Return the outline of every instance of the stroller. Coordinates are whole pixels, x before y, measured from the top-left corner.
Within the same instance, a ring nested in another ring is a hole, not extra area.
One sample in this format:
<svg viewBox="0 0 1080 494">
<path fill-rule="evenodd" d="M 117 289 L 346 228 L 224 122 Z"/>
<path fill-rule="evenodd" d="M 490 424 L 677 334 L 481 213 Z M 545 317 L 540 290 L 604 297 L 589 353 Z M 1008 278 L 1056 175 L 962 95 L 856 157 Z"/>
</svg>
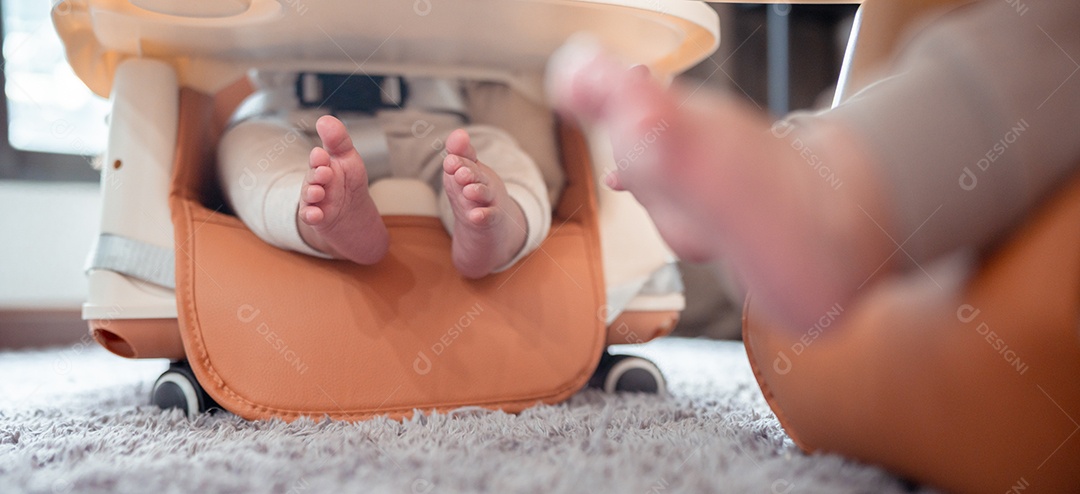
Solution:
<svg viewBox="0 0 1080 494">
<path fill-rule="evenodd" d="M 374 416 L 407 417 L 415 411 L 477 406 L 515 412 L 538 403 L 558 403 L 588 385 L 610 391 L 665 392 L 664 377 L 653 363 L 641 358 L 607 353 L 608 345 L 642 343 L 670 333 L 685 302 L 675 262 L 644 211 L 631 197 L 596 187 L 596 176 L 615 165 L 605 140 L 562 123 L 557 133 L 567 184 L 553 214 L 553 230 L 539 249 L 511 270 L 471 282 L 458 275 L 449 261 L 449 238 L 434 212 L 407 203 L 381 211 L 392 238 L 390 254 L 375 266 L 362 266 L 284 251 L 262 242 L 224 207 L 215 178 L 215 147 L 229 116 L 252 89 L 245 75 L 252 69 L 448 77 L 504 83 L 529 98 L 542 101 L 541 79 L 548 56 L 571 34 L 587 30 L 631 62 L 647 64 L 659 77 L 671 78 L 717 48 L 719 31 L 717 14 L 703 2 L 659 2 L 643 0 L 478 0 L 445 2 L 368 0 L 360 4 L 282 0 L 183 3 L 160 1 L 76 0 L 55 5 L 52 16 L 75 72 L 97 94 L 112 98 L 108 148 L 103 162 L 101 234 L 89 259 L 89 296 L 82 313 L 95 340 L 111 352 L 127 358 L 168 358 L 174 362 L 153 386 L 152 401 L 159 406 L 183 408 L 190 416 L 218 406 L 247 419 L 320 417 L 357 421 Z"/>
</svg>

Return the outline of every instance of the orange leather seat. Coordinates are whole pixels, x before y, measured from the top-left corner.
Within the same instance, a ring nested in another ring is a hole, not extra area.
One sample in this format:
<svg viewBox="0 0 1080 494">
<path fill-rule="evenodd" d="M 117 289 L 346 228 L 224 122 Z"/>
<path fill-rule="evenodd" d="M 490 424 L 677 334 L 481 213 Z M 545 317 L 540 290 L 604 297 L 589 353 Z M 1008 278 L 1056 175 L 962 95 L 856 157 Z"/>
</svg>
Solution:
<svg viewBox="0 0 1080 494">
<path fill-rule="evenodd" d="M 949 294 L 925 277 L 887 283 L 865 296 L 855 307 L 843 308 L 843 319 L 816 332 L 796 333 L 773 328 L 749 297 L 744 311 L 744 337 L 748 354 L 764 394 L 789 435 L 802 449 L 829 451 L 883 466 L 913 479 L 960 492 L 1008 492 L 1012 489 L 1045 492 L 1074 492 L 1080 485 L 1080 359 L 1080 180 L 1076 179 L 990 258 L 960 292 Z"/>
<path fill-rule="evenodd" d="M 593 172 L 582 135 L 565 128 L 560 138 L 569 183 L 555 212 L 555 227 L 536 255 L 508 271 L 473 281 L 460 277 L 449 261 L 449 236 L 436 218 L 384 217 L 392 237 L 390 255 L 375 266 L 362 266 L 283 251 L 258 240 L 239 220 L 206 206 L 217 203 L 212 186 L 215 123 L 223 112 L 210 96 L 182 89 L 179 139 L 170 203 L 177 242 L 177 299 L 183 352 L 205 391 L 223 407 L 248 419 L 323 416 L 355 421 L 375 415 L 406 416 L 416 409 L 449 409 L 464 406 L 484 406 L 514 412 L 535 404 L 562 401 L 583 387 L 591 376 L 609 339 L 655 337 L 672 330 L 677 313 L 626 314 L 615 322 L 611 338 L 604 316 L 605 288 L 601 265 Z"/>
</svg>

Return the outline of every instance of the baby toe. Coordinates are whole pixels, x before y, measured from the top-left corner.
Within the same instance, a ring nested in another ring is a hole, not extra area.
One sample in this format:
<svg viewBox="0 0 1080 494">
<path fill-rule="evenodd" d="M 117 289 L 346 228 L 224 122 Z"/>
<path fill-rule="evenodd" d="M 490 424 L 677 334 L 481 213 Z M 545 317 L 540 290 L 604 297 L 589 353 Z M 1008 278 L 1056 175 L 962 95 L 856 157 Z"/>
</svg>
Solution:
<svg viewBox="0 0 1080 494">
<path fill-rule="evenodd" d="M 453 177 L 455 182 L 460 186 L 464 186 L 470 184 L 480 182 L 478 175 L 471 167 L 466 164 L 454 172 Z"/>
<path fill-rule="evenodd" d="M 463 187 L 463 196 L 467 199 L 476 203 L 489 204 L 494 198 L 494 194 L 490 187 L 485 184 L 479 183 L 473 183 Z"/>
<path fill-rule="evenodd" d="M 324 166 L 328 166 L 330 163 L 330 157 L 327 151 L 320 147 L 314 147 L 309 154 L 309 167 L 313 169 Z"/>
<path fill-rule="evenodd" d="M 450 154 L 457 155 L 470 160 L 476 160 L 476 153 L 475 148 L 471 145 L 471 140 L 467 132 L 463 129 L 457 129 L 448 136 L 446 144 L 446 149 Z"/>
<path fill-rule="evenodd" d="M 309 185 L 303 189 L 302 196 L 304 202 L 312 204 L 321 202 L 326 196 L 326 191 L 322 186 L 313 184 L 314 185 Z"/>
<path fill-rule="evenodd" d="M 490 207 L 477 207 L 479 208 L 474 208 L 468 212 L 467 217 L 469 222 L 477 226 L 485 226 L 491 223 L 491 222 L 494 217 L 494 210 Z"/>
<path fill-rule="evenodd" d="M 327 185 L 333 180 L 334 174 L 333 170 L 328 166 L 321 166 L 319 167 L 310 169 L 307 173 L 305 181 L 309 184 L 314 185 Z"/>
<path fill-rule="evenodd" d="M 324 217 L 324 213 L 321 208 L 316 206 L 308 205 L 300 208 L 299 215 L 302 221 L 309 225 L 316 225 L 322 222 Z"/>
<path fill-rule="evenodd" d="M 458 169 L 464 166 L 464 160 L 462 157 L 452 154 L 448 154 L 444 159 L 443 163 L 443 167 L 444 173 L 450 175 L 454 175 Z"/>
</svg>

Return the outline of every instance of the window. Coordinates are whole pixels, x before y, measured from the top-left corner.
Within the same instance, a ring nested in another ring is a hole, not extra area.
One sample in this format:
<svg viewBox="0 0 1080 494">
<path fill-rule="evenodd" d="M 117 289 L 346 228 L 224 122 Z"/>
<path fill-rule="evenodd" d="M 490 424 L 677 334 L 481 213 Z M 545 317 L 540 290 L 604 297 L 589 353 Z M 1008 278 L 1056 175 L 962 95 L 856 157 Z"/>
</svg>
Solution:
<svg viewBox="0 0 1080 494">
<path fill-rule="evenodd" d="M 107 139 L 106 117 L 109 107 L 108 101 L 93 94 L 75 75 L 66 61 L 62 45 L 53 27 L 50 16 L 51 2 L 40 0 L 0 0 L 3 70 L 0 76 L 4 89 L 0 117 L 0 178 L 40 180 L 96 180 L 98 175 L 90 166 L 91 158 L 105 150 Z"/>
</svg>

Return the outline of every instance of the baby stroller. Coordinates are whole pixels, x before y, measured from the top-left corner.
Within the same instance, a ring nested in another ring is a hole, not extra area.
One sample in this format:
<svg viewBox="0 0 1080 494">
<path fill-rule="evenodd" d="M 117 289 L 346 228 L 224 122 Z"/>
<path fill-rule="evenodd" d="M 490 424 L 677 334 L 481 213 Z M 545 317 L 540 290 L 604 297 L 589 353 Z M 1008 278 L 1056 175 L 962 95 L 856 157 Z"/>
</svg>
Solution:
<svg viewBox="0 0 1080 494">
<path fill-rule="evenodd" d="M 510 270 L 473 282 L 460 277 L 450 263 L 449 238 L 435 214 L 407 201 L 380 209 L 392 237 L 390 254 L 374 267 L 314 258 L 268 246 L 224 209 L 214 178 L 214 150 L 229 115 L 251 90 L 245 75 L 251 69 L 433 76 L 498 81 L 540 101 L 543 68 L 550 54 L 572 33 L 589 31 L 629 61 L 646 64 L 660 77 L 669 78 L 709 55 L 718 45 L 718 18 L 705 3 L 637 0 L 480 0 L 444 2 L 367 0 L 361 4 L 280 0 L 181 3 L 155 0 L 76 0 L 55 5 L 52 16 L 76 73 L 95 93 L 112 98 L 108 148 L 103 161 L 101 234 L 89 262 L 90 295 L 82 313 L 95 340 L 112 352 L 127 358 L 168 358 L 174 362 L 155 384 L 151 400 L 162 407 L 179 407 L 194 415 L 217 405 L 246 419 L 321 417 L 355 421 L 377 415 L 404 418 L 415 411 L 477 406 L 515 412 L 538 403 L 557 403 L 589 384 L 609 391 L 665 392 L 665 381 L 655 365 L 641 358 L 608 354 L 608 345 L 646 342 L 671 332 L 684 302 L 674 259 L 635 200 L 596 186 L 595 176 L 614 166 L 606 141 L 563 124 L 558 132 L 567 185 L 554 211 L 552 232 L 537 251 Z"/>
</svg>

